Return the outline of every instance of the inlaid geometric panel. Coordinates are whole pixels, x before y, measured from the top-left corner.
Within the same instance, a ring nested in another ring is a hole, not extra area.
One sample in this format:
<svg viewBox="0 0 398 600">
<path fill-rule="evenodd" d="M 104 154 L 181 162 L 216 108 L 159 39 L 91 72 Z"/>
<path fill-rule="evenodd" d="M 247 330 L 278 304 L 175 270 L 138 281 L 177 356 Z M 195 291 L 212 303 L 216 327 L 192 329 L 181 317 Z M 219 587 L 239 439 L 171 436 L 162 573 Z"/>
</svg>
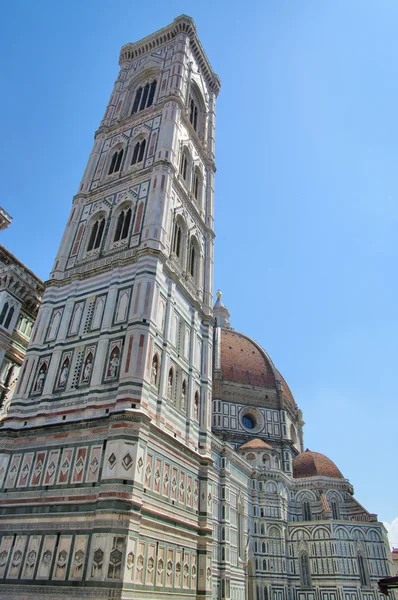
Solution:
<svg viewBox="0 0 398 600">
<path fill-rule="evenodd" d="M 71 483 L 81 483 L 83 480 L 86 462 L 87 453 L 88 449 L 87 447 L 82 447 L 77 449 L 74 465 L 72 473 L 72 478 Z"/>
<path fill-rule="evenodd" d="M 14 542 L 14 536 L 7 536 L 7 535 L 2 538 L 0 546 L 0 578 L 4 577 L 11 550 Z"/>
<path fill-rule="evenodd" d="M 102 445 L 100 446 L 92 446 L 90 453 L 86 475 L 86 483 L 92 482 L 96 482 L 98 480 L 101 461 L 102 449 Z"/>
<path fill-rule="evenodd" d="M 57 536 L 55 535 L 45 535 L 43 545 L 41 552 L 37 574 L 36 579 L 49 579 L 50 575 L 54 552 Z"/>
<path fill-rule="evenodd" d="M 26 553 L 24 565 L 22 573 L 22 579 L 33 579 L 35 569 L 39 555 L 40 545 L 43 536 L 38 535 L 30 536 L 28 547 Z"/>
<path fill-rule="evenodd" d="M 10 458 L 10 454 L 0 454 L 0 488 L 2 487 Z"/>
<path fill-rule="evenodd" d="M 21 454 L 17 454 L 12 456 L 4 488 L 8 489 L 13 488 L 15 485 L 17 478 L 18 471 L 22 456 Z"/>
<path fill-rule="evenodd" d="M 63 484 L 68 483 L 71 467 L 73 451 L 73 448 L 64 448 L 62 454 L 60 462 L 57 484 Z"/>
<path fill-rule="evenodd" d="M 50 451 L 48 456 L 43 485 L 53 485 L 55 479 L 60 453 L 60 449 Z"/>
<path fill-rule="evenodd" d="M 44 470 L 44 464 L 47 453 L 43 451 L 37 453 L 34 461 L 31 475 L 30 486 L 36 486 L 40 485 L 41 480 Z"/>
<path fill-rule="evenodd" d="M 72 581 L 78 581 L 82 580 L 83 574 L 84 565 L 86 558 L 87 545 L 88 539 L 88 535 L 79 535 L 75 537 L 75 540 L 71 560 L 70 571 L 68 579 Z"/>
<path fill-rule="evenodd" d="M 20 471 L 19 476 L 17 487 L 26 487 L 31 471 L 32 461 L 33 463 L 34 452 L 30 453 L 26 453 L 23 458 Z"/>
<path fill-rule="evenodd" d="M 55 562 L 54 566 L 52 580 L 66 580 L 66 575 L 67 567 L 69 559 L 72 540 L 72 535 L 63 535 L 60 536 L 58 545 L 56 551 Z"/>
<path fill-rule="evenodd" d="M 7 574 L 7 579 L 18 579 L 22 566 L 22 561 L 25 548 L 27 541 L 27 536 L 20 536 L 22 535 L 16 537 Z"/>
</svg>

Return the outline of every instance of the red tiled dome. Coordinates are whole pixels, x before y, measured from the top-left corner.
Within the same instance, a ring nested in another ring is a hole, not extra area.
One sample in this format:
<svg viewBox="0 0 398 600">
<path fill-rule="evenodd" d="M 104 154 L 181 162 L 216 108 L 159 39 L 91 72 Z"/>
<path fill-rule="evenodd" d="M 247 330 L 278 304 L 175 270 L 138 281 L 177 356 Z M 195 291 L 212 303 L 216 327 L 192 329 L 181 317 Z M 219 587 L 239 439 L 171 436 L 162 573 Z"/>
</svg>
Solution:
<svg viewBox="0 0 398 600">
<path fill-rule="evenodd" d="M 335 464 L 326 456 L 317 452 L 313 452 L 308 449 L 293 459 L 293 478 L 299 478 L 321 476 L 336 478 L 345 478 Z"/>
<path fill-rule="evenodd" d="M 287 401 L 295 408 L 297 408 L 293 396 L 287 384 L 284 379 L 274 366 L 271 360 L 267 354 L 261 347 L 248 337 L 242 334 L 227 328 L 221 328 L 221 374 L 223 380 L 255 386 L 259 386 L 273 389 L 277 389 L 277 379 L 280 383 L 283 394 Z"/>
</svg>

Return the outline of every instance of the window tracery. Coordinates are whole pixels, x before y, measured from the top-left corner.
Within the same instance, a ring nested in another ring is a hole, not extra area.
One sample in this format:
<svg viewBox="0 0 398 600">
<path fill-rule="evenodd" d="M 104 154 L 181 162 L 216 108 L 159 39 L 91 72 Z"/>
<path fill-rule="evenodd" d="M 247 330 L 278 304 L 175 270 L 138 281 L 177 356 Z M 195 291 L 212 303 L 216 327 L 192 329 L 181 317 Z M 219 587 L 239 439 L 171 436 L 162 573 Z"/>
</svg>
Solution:
<svg viewBox="0 0 398 600">
<path fill-rule="evenodd" d="M 154 98 L 157 84 L 157 80 L 155 78 L 152 82 L 148 82 L 145 84 L 137 88 L 135 95 L 131 114 L 134 114 L 143 110 L 150 107 L 153 103 Z"/>
<path fill-rule="evenodd" d="M 131 207 L 127 207 L 121 211 L 118 216 L 117 220 L 115 233 L 114 238 L 114 242 L 120 241 L 126 239 L 128 236 L 132 216 L 132 212 Z"/>
<path fill-rule="evenodd" d="M 111 161 L 108 172 L 108 175 L 114 174 L 120 170 L 124 152 L 124 148 L 119 149 L 121 150 L 117 150 L 113 153 Z"/>
<path fill-rule="evenodd" d="M 99 216 L 92 225 L 89 240 L 87 247 L 88 252 L 99 248 L 101 243 L 104 232 L 105 226 L 105 220 L 104 216 Z"/>
<path fill-rule="evenodd" d="M 146 138 L 145 137 L 144 139 L 137 141 L 135 145 L 134 146 L 131 163 L 131 166 L 139 163 L 143 161 L 146 145 Z"/>
</svg>

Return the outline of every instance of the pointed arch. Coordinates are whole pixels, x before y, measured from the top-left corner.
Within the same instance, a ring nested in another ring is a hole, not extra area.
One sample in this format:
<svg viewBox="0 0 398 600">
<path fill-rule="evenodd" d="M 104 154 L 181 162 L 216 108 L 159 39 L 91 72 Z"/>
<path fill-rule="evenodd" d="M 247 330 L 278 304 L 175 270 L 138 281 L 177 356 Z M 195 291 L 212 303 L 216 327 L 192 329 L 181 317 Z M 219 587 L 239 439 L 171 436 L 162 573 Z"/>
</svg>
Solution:
<svg viewBox="0 0 398 600">
<path fill-rule="evenodd" d="M 203 182 L 203 178 L 200 170 L 197 164 L 194 168 L 193 182 L 192 191 L 193 194 L 195 199 L 200 207 L 202 206 L 202 196 Z"/>
<path fill-rule="evenodd" d="M 306 588 L 311 588 L 311 578 L 310 563 L 309 558 L 307 552 L 302 552 L 299 556 L 299 567 L 300 573 L 301 587 Z"/>
<path fill-rule="evenodd" d="M 191 81 L 188 93 L 187 104 L 187 113 L 188 119 L 192 127 L 199 137 L 200 139 L 204 140 L 206 129 L 206 105 L 198 85 L 193 79 Z"/>
<path fill-rule="evenodd" d="M 120 171 L 123 157 L 124 153 L 124 149 L 123 147 L 118 150 L 115 150 L 112 155 L 111 161 L 109 166 L 108 175 L 110 175 L 116 173 Z"/>
<path fill-rule="evenodd" d="M 144 158 L 147 141 L 146 137 L 139 139 L 135 140 L 137 141 L 133 141 L 133 148 L 131 161 L 130 166 L 138 164 L 142 162 Z"/>
<path fill-rule="evenodd" d="M 186 145 L 184 145 L 181 152 L 180 165 L 180 173 L 182 178 L 185 182 L 189 189 L 190 187 L 191 175 L 192 163 L 192 159 L 191 154 Z"/>
<path fill-rule="evenodd" d="M 118 242 L 127 239 L 130 228 L 132 217 L 132 209 L 131 205 L 124 205 L 120 210 L 117 216 L 116 221 L 116 226 L 114 235 L 113 242 Z"/>
<path fill-rule="evenodd" d="M 133 90 L 131 95 L 133 99 L 132 101 L 131 114 L 135 114 L 150 107 L 154 103 L 157 85 L 157 78 L 151 71 L 147 71 L 140 75 L 138 81 L 136 79 L 133 85 Z"/>
<path fill-rule="evenodd" d="M 196 237 L 192 236 L 189 243 L 188 256 L 187 272 L 190 277 L 196 282 L 198 281 L 199 271 L 199 245 Z"/>
</svg>

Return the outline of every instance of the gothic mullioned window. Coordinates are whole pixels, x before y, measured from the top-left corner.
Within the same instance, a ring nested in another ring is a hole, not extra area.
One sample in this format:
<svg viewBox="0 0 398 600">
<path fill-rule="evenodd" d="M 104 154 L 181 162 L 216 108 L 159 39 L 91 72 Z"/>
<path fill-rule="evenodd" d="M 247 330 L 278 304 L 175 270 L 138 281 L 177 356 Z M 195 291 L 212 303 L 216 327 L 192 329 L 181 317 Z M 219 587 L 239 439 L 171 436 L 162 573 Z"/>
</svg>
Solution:
<svg viewBox="0 0 398 600">
<path fill-rule="evenodd" d="M 149 107 L 153 104 L 154 97 L 156 89 L 157 81 L 153 80 L 151 83 L 147 83 L 139 87 L 136 91 L 131 115 L 139 112 Z"/>
<path fill-rule="evenodd" d="M 310 521 L 312 520 L 311 507 L 310 503 L 308 501 L 304 501 L 302 505 L 303 519 L 305 521 Z"/>
<path fill-rule="evenodd" d="M 300 575 L 301 581 L 301 586 L 306 588 L 311 587 L 311 576 L 309 558 L 307 553 L 303 552 L 299 558 Z"/>
<path fill-rule="evenodd" d="M 332 501 L 331 502 L 331 506 L 333 519 L 339 520 L 339 512 L 338 503 L 334 500 Z"/>
<path fill-rule="evenodd" d="M 190 275 L 194 278 L 196 274 L 196 252 L 194 243 L 191 242 L 191 244 L 189 254 L 189 259 L 188 270 Z"/>
<path fill-rule="evenodd" d="M 358 568 L 361 585 L 362 586 L 368 586 L 370 585 L 367 570 L 363 556 L 360 553 L 357 557 L 358 561 Z"/>
<path fill-rule="evenodd" d="M 124 151 L 123 147 L 121 150 L 115 151 L 112 157 L 108 173 L 108 175 L 118 172 L 120 170 L 124 152 Z"/>
<path fill-rule="evenodd" d="M 184 180 L 184 181 L 188 182 L 189 178 L 189 165 L 190 163 L 188 151 L 185 147 L 184 149 L 181 156 L 180 171 L 181 174 Z"/>
<path fill-rule="evenodd" d="M 196 82 L 192 80 L 190 86 L 186 109 L 186 114 L 192 127 L 199 137 L 200 139 L 204 139 L 205 133 L 206 105 L 201 91 Z"/>
<path fill-rule="evenodd" d="M 114 242 L 116 242 L 127 238 L 128 236 L 132 215 L 132 211 L 131 208 L 126 208 L 121 211 L 118 217 L 114 239 Z"/>
<path fill-rule="evenodd" d="M 181 244 L 182 232 L 181 223 L 178 221 L 176 221 L 174 229 L 173 247 L 173 251 L 177 257 L 178 258 L 180 258 L 181 254 Z"/>
<path fill-rule="evenodd" d="M 134 147 L 131 163 L 131 165 L 134 165 L 143 161 L 146 145 L 146 139 L 137 142 Z"/>
<path fill-rule="evenodd" d="M 201 203 L 202 191 L 202 177 L 200 171 L 198 167 L 195 167 L 193 181 L 193 187 L 192 191 L 195 198 L 198 202 L 199 204 Z"/>
<path fill-rule="evenodd" d="M 190 96 L 189 107 L 189 120 L 195 131 L 197 131 L 198 123 L 198 108 L 196 104 L 194 99 Z"/>
<path fill-rule="evenodd" d="M 91 232 L 87 248 L 87 252 L 88 251 L 94 250 L 99 248 L 101 243 L 105 227 L 105 218 L 101 217 L 96 220 L 92 226 Z"/>
</svg>

